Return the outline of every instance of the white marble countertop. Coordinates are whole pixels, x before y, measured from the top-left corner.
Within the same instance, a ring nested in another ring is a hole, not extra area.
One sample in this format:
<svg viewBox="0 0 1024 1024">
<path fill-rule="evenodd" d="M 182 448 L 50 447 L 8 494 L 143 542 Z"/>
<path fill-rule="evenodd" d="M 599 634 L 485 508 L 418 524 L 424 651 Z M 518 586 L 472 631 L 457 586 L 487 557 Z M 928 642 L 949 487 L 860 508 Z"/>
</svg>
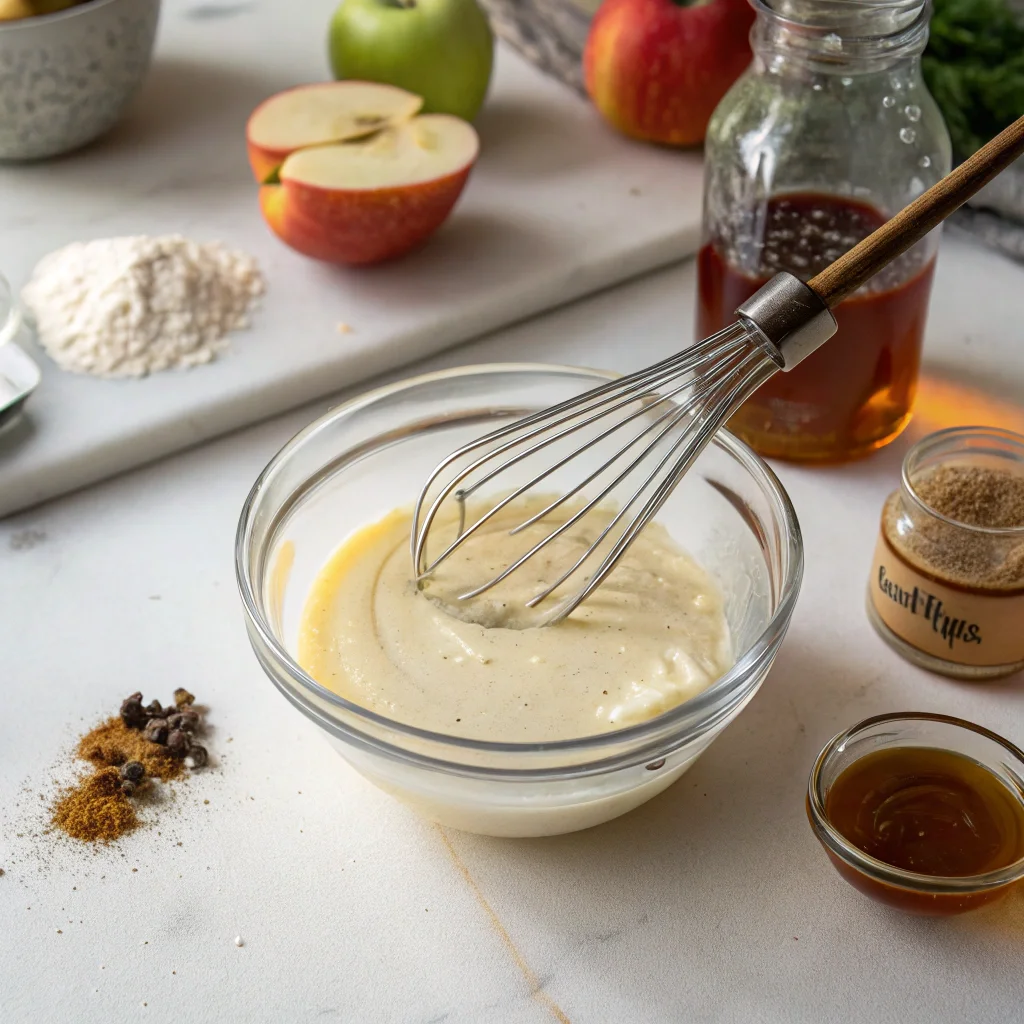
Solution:
<svg viewBox="0 0 1024 1024">
<path fill-rule="evenodd" d="M 943 247 L 930 322 L 920 413 L 905 437 L 872 459 L 832 470 L 777 467 L 802 519 L 808 567 L 793 625 L 773 672 L 751 705 L 675 787 L 629 816 L 587 832 L 548 840 L 498 841 L 445 831 L 425 823 L 359 778 L 265 680 L 248 646 L 233 578 L 232 541 L 239 508 L 256 474 L 285 439 L 326 407 L 324 402 L 0 522 L 0 644 L 5 698 L 0 726 L 0 1016 L 4 1024 L 146 1020 L 174 1022 L 493 1022 L 613 1024 L 676 1022 L 1004 1022 L 1021 1019 L 1024 895 L 956 920 L 920 920 L 880 908 L 844 885 L 826 861 L 804 819 L 803 795 L 813 756 L 835 731 L 871 714 L 908 708 L 958 713 L 1024 742 L 1022 678 L 991 685 L 959 685 L 906 665 L 873 634 L 863 612 L 863 591 L 880 506 L 910 440 L 942 424 L 983 421 L 1024 429 L 1019 267 L 952 234 Z M 209 704 L 216 768 L 181 786 L 175 812 L 112 848 L 95 851 L 33 834 L 41 825 L 44 794 L 71 769 L 61 756 L 76 734 L 137 688 L 165 700 L 183 683 Z M 689 262 L 434 358 L 428 368 L 511 357 L 633 368 L 673 350 L 691 331 L 694 272 Z"/>
</svg>

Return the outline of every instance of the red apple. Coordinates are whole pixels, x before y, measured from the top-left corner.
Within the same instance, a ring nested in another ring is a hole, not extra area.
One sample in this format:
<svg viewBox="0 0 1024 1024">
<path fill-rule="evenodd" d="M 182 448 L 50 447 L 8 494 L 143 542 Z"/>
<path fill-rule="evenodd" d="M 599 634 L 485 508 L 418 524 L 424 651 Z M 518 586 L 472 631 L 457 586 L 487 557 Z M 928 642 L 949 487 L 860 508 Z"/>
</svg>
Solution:
<svg viewBox="0 0 1024 1024">
<path fill-rule="evenodd" d="M 600 112 L 615 128 L 635 138 L 678 146 L 694 145 L 702 141 L 713 110 L 729 88 L 752 60 L 748 35 L 755 16 L 746 0 L 605 0 L 593 19 L 583 58 L 586 89 Z"/>
<path fill-rule="evenodd" d="M 302 148 L 357 139 L 412 118 L 422 106 L 422 98 L 394 86 L 367 82 L 350 81 L 322 83 L 297 87 L 271 97 L 257 107 L 249 119 L 246 132 L 249 160 L 257 181 L 263 183 L 274 174 L 291 153 Z"/>
<path fill-rule="evenodd" d="M 358 140 L 298 149 L 290 154 L 278 170 L 279 184 L 264 184 L 260 190 L 260 203 L 265 219 L 275 233 L 292 248 L 314 258 L 342 264 L 369 264 L 399 256 L 426 240 L 447 217 L 463 189 L 478 152 L 478 138 L 472 126 L 458 118 L 439 114 L 418 116 Z"/>
</svg>

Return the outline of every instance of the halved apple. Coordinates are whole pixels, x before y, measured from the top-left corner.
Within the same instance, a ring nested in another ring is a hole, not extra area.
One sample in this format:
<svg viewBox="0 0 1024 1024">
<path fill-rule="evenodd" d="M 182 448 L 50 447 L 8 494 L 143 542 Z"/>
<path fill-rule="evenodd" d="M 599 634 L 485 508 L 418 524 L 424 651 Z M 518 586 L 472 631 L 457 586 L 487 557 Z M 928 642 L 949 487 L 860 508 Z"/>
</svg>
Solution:
<svg viewBox="0 0 1024 1024">
<path fill-rule="evenodd" d="M 399 256 L 423 242 L 448 216 L 467 180 L 479 149 L 477 134 L 468 123 L 451 115 L 421 115 L 368 137 L 344 143 L 303 148 L 292 153 L 279 169 L 280 184 L 264 184 L 260 190 L 261 209 L 270 227 L 288 245 L 307 256 L 340 264 L 369 264 Z"/>
<path fill-rule="evenodd" d="M 247 124 L 247 144 L 250 163 L 257 181 L 262 184 L 272 176 L 291 153 L 302 148 L 342 142 L 363 137 L 412 118 L 422 108 L 422 98 L 397 87 L 370 82 L 346 81 L 300 86 L 275 95 L 256 108 Z"/>
</svg>

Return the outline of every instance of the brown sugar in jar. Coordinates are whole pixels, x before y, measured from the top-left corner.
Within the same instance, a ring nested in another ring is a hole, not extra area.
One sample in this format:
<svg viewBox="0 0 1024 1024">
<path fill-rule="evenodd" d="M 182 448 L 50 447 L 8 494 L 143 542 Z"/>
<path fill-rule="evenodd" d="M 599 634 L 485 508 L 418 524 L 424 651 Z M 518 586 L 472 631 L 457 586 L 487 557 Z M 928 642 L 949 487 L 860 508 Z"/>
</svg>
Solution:
<svg viewBox="0 0 1024 1024">
<path fill-rule="evenodd" d="M 1024 666 L 1024 436 L 992 428 L 970 427 L 940 431 L 915 444 L 904 461 L 902 484 L 885 502 L 869 588 L 868 612 L 875 629 L 900 653 L 927 669 L 955 677 L 977 679 L 1008 675 Z"/>
</svg>

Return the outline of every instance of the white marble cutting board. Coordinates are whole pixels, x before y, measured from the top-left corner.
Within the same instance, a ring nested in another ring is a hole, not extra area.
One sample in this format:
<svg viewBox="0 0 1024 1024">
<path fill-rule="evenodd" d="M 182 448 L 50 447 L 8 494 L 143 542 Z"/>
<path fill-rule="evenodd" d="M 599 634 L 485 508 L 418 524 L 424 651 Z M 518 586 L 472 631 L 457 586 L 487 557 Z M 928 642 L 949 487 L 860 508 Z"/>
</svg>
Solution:
<svg viewBox="0 0 1024 1024">
<path fill-rule="evenodd" d="M 132 114 L 110 137 L 77 154 L 43 164 L 0 166 L 0 271 L 19 289 L 42 254 L 75 240 L 126 234 L 179 232 L 200 240 L 218 239 L 256 254 L 268 278 L 268 293 L 250 331 L 235 336 L 229 353 L 213 364 L 192 371 L 163 373 L 140 381 L 104 381 L 62 373 L 24 336 L 19 340 L 43 365 L 43 381 L 19 425 L 0 434 L 0 516 L 336 390 L 361 379 L 692 253 L 698 241 L 701 174 L 700 157 L 631 143 L 610 132 L 586 103 L 509 52 L 501 49 L 489 100 L 477 122 L 483 153 L 454 216 L 424 250 L 391 265 L 352 271 L 311 262 L 281 245 L 263 225 L 245 155 L 243 129 L 248 113 L 263 97 L 294 84 L 326 78 L 325 27 L 336 0 L 304 0 L 300 5 L 258 0 L 165 0 L 154 66 Z M 680 326 L 680 340 L 690 338 L 688 324 Z"/>
</svg>

